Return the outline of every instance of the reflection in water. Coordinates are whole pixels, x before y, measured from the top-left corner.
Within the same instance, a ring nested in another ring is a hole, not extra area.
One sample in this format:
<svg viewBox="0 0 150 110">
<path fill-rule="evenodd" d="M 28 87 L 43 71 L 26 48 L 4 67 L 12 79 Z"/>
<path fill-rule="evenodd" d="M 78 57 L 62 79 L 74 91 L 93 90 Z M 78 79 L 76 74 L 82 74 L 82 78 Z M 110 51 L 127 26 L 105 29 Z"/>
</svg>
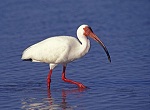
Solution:
<svg viewBox="0 0 150 110">
<path fill-rule="evenodd" d="M 38 99 L 40 98 L 26 98 L 22 100 L 22 109 L 29 110 L 61 110 L 59 109 L 64 110 L 72 110 L 78 106 L 72 105 L 74 106 L 69 105 L 69 103 L 66 99 L 68 94 L 69 94 L 77 93 L 82 92 L 86 89 L 73 89 L 71 90 L 62 90 L 61 94 L 62 94 L 60 98 L 58 99 L 52 97 L 52 93 L 51 90 L 49 90 L 47 91 L 48 97 L 49 98 Z M 61 101 L 57 102 L 57 100 L 60 100 L 61 98 Z"/>
</svg>

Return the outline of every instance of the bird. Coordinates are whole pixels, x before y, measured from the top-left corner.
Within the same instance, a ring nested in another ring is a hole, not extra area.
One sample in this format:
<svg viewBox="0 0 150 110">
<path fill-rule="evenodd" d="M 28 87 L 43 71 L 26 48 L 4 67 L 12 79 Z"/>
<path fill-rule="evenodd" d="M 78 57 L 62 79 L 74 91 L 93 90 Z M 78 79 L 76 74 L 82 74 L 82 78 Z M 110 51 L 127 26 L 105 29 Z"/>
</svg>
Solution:
<svg viewBox="0 0 150 110">
<path fill-rule="evenodd" d="M 89 37 L 93 39 L 102 46 L 102 47 L 106 53 L 106 54 L 108 58 L 109 62 L 111 62 L 111 58 L 107 49 L 103 42 L 98 37 L 93 31 L 91 27 L 85 24 L 82 25 L 77 28 L 77 38 L 70 36 L 58 36 L 50 37 L 37 43 L 30 46 L 26 49 L 23 51 L 21 59 L 24 61 L 39 62 L 49 63 L 49 68 L 50 68 L 49 72 L 47 76 L 47 86 L 50 90 L 51 77 L 53 70 L 58 64 L 61 64 L 63 66 L 62 75 L 62 79 L 63 81 L 77 85 L 78 88 L 82 88 L 84 89 L 88 87 L 84 85 L 80 82 L 79 82 L 66 78 L 66 70 L 67 64 L 82 57 L 89 52 L 90 46 L 90 41 Z"/>
</svg>

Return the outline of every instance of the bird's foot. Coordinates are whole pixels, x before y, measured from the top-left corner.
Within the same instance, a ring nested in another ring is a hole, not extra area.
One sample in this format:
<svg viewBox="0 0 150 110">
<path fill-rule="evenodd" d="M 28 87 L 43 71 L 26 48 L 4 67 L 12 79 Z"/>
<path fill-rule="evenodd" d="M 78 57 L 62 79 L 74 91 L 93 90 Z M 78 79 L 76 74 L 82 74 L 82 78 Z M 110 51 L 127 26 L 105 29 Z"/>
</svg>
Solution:
<svg viewBox="0 0 150 110">
<path fill-rule="evenodd" d="M 80 84 L 79 82 L 78 87 L 82 89 L 86 89 L 88 87 L 84 86 L 81 82 Z"/>
</svg>

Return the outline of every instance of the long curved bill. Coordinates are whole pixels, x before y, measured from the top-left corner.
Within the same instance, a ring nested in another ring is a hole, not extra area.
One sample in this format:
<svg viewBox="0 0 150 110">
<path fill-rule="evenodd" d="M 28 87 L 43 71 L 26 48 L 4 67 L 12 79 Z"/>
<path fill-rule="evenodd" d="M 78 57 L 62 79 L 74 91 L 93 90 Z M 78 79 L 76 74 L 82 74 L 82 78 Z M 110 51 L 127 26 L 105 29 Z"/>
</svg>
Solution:
<svg viewBox="0 0 150 110">
<path fill-rule="evenodd" d="M 92 32 L 89 34 L 89 36 L 98 42 L 103 48 L 107 55 L 109 62 L 111 62 L 111 59 L 108 51 L 106 47 L 102 41 Z"/>
</svg>

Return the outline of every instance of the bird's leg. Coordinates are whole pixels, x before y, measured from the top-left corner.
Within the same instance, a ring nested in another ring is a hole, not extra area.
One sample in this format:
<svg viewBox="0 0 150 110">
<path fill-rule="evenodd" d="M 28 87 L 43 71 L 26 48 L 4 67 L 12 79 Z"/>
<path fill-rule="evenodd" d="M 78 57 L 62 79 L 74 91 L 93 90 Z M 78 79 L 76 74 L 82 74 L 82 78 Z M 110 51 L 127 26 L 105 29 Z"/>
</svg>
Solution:
<svg viewBox="0 0 150 110">
<path fill-rule="evenodd" d="M 80 88 L 88 88 L 82 84 L 82 83 L 71 80 L 66 78 L 65 75 L 66 66 L 63 66 L 62 79 L 64 81 L 70 83 L 75 84 Z"/>
<path fill-rule="evenodd" d="M 48 89 L 50 89 L 51 77 L 52 73 L 52 69 L 50 69 L 50 70 L 47 77 L 47 85 Z"/>
</svg>

